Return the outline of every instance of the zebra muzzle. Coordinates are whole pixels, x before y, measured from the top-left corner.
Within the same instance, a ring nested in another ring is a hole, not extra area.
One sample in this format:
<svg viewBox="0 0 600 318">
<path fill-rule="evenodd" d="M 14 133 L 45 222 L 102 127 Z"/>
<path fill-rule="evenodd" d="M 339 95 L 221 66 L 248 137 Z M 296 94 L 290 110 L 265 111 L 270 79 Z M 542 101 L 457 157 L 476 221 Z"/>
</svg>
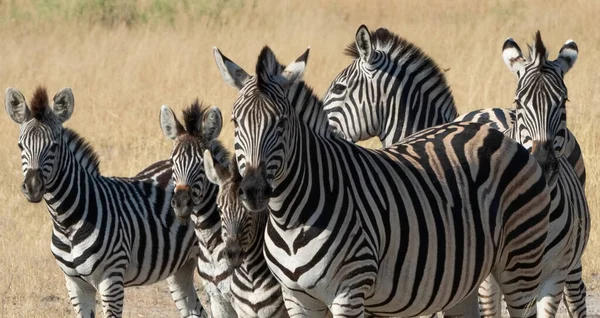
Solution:
<svg viewBox="0 0 600 318">
<path fill-rule="evenodd" d="M 192 214 L 193 210 L 193 201 L 191 195 L 191 191 L 188 189 L 184 190 L 180 190 L 175 192 L 171 200 L 171 205 L 177 217 L 184 219 L 188 217 Z"/>
<path fill-rule="evenodd" d="M 40 169 L 30 169 L 25 173 L 25 177 L 21 189 L 24 195 L 28 201 L 33 203 L 37 203 L 41 201 L 44 193 L 44 185 Z"/>
<path fill-rule="evenodd" d="M 262 168 L 255 169 L 248 167 L 238 189 L 238 195 L 245 207 L 252 212 L 259 212 L 264 210 L 267 208 L 272 192 L 272 190 L 266 179 L 265 175 Z"/>
</svg>

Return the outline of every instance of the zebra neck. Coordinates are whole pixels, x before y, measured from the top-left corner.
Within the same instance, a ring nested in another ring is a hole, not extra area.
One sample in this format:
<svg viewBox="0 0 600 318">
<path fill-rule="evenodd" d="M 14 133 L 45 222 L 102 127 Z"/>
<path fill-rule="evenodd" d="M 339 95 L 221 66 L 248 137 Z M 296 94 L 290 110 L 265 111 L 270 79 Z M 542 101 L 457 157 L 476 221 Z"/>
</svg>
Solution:
<svg viewBox="0 0 600 318">
<path fill-rule="evenodd" d="M 384 92 L 373 101 L 371 107 L 380 108 L 375 116 L 379 116 L 380 127 L 375 127 L 376 132 L 384 148 L 421 130 L 454 121 L 458 116 L 458 112 L 450 88 L 444 83 L 427 81 L 423 83 L 413 83 L 413 85 L 393 86 L 392 91 Z M 411 81 L 415 79 L 397 78 L 391 81 L 400 83 L 406 80 Z M 420 96 L 424 94 L 430 94 L 427 96 Z"/>
<path fill-rule="evenodd" d="M 97 168 L 97 159 L 91 149 L 79 136 L 67 130 L 63 134 L 62 142 L 59 144 L 51 174 L 46 183 L 46 192 L 44 196 L 44 200 L 56 226 L 60 227 L 62 231 L 68 232 L 68 229 L 79 221 L 85 219 L 96 219 L 96 210 L 93 205 L 101 189 L 98 188 L 98 181 L 101 177 Z"/>
<path fill-rule="evenodd" d="M 259 286 L 264 279 L 265 271 L 270 275 L 263 253 L 263 248 L 265 231 L 268 214 L 266 213 L 258 219 L 255 225 L 257 225 L 256 233 L 254 240 L 249 244 L 250 248 L 246 251 L 246 255 L 241 265 L 236 271 L 237 274 L 241 274 L 247 279 L 247 283 L 254 287 Z"/>
<path fill-rule="evenodd" d="M 287 92 L 288 99 L 295 111 L 299 119 L 312 129 L 316 133 L 320 135 L 326 135 L 331 132 L 331 128 L 329 125 L 328 119 L 324 110 L 322 101 L 314 94 L 313 90 L 302 81 L 291 84 Z"/>
</svg>

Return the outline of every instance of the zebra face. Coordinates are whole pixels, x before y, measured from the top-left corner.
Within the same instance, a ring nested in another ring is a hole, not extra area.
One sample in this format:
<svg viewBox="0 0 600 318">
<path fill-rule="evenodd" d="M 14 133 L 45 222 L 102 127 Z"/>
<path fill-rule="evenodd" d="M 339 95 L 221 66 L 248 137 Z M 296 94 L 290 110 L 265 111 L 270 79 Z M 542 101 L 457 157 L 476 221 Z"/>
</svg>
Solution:
<svg viewBox="0 0 600 318">
<path fill-rule="evenodd" d="M 530 47 L 530 55 L 529 59 L 524 58 L 518 45 L 510 38 L 505 41 L 503 48 L 503 57 L 506 64 L 518 76 L 518 82 L 515 99 L 516 109 L 516 123 L 517 133 L 515 138 L 531 152 L 543 169 L 549 182 L 555 180 L 558 167 L 556 158 L 562 155 L 567 132 L 566 115 L 566 102 L 568 98 L 568 93 L 563 78 L 577 60 L 578 50 L 576 43 L 570 40 L 561 48 L 558 58 L 552 62 L 547 59 L 548 54 L 538 31 L 536 34 L 534 46 Z"/>
<path fill-rule="evenodd" d="M 160 121 L 162 130 L 166 137 L 174 141 L 171 159 L 173 166 L 173 172 L 174 194 L 171 201 L 171 206 L 178 217 L 186 220 L 190 215 L 202 213 L 202 208 L 207 198 L 207 191 L 209 184 L 204 171 L 203 156 L 204 150 L 222 147 L 216 139 L 222 127 L 222 117 L 219 109 L 214 107 L 203 110 L 197 101 L 183 112 L 185 128 L 178 120 L 171 109 L 165 105 L 161 106 Z"/>
<path fill-rule="evenodd" d="M 269 48 L 265 46 L 259 55 L 256 70 L 257 75 L 252 77 L 240 67 L 223 55 L 218 49 L 214 49 L 215 61 L 225 81 L 238 89 L 240 93 L 233 106 L 232 118 L 235 128 L 235 153 L 240 173 L 243 177 L 238 190 L 239 196 L 245 207 L 250 211 L 257 212 L 265 210 L 268 206 L 272 191 L 284 177 L 286 157 L 289 153 L 288 148 L 291 144 L 293 121 L 295 111 L 290 105 L 286 93 L 290 84 L 301 79 L 308 56 L 309 49 L 294 62 L 284 68 L 277 60 Z"/>
<path fill-rule="evenodd" d="M 224 255 L 230 267 L 237 268 L 242 264 L 244 258 L 255 248 L 260 244 L 260 235 L 263 235 L 268 213 L 265 209 L 262 213 L 252 213 L 245 208 L 239 197 L 239 187 L 242 180 L 234 155 L 234 157 L 228 169 L 218 162 L 213 161 L 211 153 L 205 150 L 204 157 L 204 164 L 207 177 L 211 182 L 219 186 L 219 190 L 217 198 L 217 205 L 220 213 L 222 232 L 222 238 L 225 243 Z"/>
<path fill-rule="evenodd" d="M 381 135 L 381 121 L 380 114 L 372 110 L 380 107 L 371 107 L 372 103 L 377 102 L 373 99 L 375 92 L 384 88 L 378 86 L 384 84 L 372 79 L 379 76 L 390 76 L 385 68 L 388 63 L 386 54 L 377 51 L 371 38 L 371 34 L 366 26 L 362 25 L 357 31 L 354 45 L 350 46 L 346 49 L 346 54 L 355 58 L 349 66 L 342 70 L 331 84 L 325 94 L 323 101 L 324 110 L 328 117 L 331 126 L 348 141 L 355 142 L 368 139 L 372 137 Z"/>
<path fill-rule="evenodd" d="M 22 94 L 17 89 L 7 88 L 5 98 L 5 107 L 11 119 L 20 125 L 19 147 L 21 152 L 22 169 L 24 180 L 20 189 L 28 201 L 37 203 L 41 201 L 46 190 L 46 184 L 51 176 L 55 161 L 58 156 L 62 130 L 62 123 L 71 116 L 74 105 L 74 96 L 69 88 L 64 89 L 54 96 L 52 106 L 50 106 L 45 88 L 37 87 L 31 102 L 31 109 L 27 104 Z"/>
</svg>

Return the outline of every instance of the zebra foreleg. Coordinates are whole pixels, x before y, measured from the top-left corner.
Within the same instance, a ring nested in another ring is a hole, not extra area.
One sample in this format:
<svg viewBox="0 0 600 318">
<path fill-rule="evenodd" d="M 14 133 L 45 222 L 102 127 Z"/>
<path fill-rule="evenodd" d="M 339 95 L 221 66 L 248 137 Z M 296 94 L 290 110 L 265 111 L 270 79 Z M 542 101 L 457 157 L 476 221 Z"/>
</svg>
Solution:
<svg viewBox="0 0 600 318">
<path fill-rule="evenodd" d="M 555 317 L 557 311 L 563 294 L 563 290 L 565 286 L 565 276 L 566 276 L 564 271 L 558 271 L 557 273 L 544 281 L 540 286 L 539 292 L 539 296 L 537 304 L 538 317 Z"/>
<path fill-rule="evenodd" d="M 284 301 L 289 317 L 312 317 L 319 318 L 332 317 L 326 305 L 320 301 L 302 292 L 290 290 L 282 285 L 282 293 Z"/>
<path fill-rule="evenodd" d="M 476 289 L 468 296 L 454 307 L 450 308 L 444 312 L 444 317 L 481 317 L 478 302 L 478 293 Z"/>
<path fill-rule="evenodd" d="M 213 284 L 208 282 L 204 284 L 205 290 L 210 302 L 211 316 L 215 318 L 224 318 L 228 317 L 230 318 L 237 317 L 237 314 L 233 308 L 230 302 L 224 297 L 219 289 Z"/>
<path fill-rule="evenodd" d="M 78 317 L 85 318 L 95 317 L 95 297 L 96 291 L 94 287 L 79 277 L 65 276 L 67 291 L 71 302 Z"/>
<path fill-rule="evenodd" d="M 490 318 L 500 318 L 502 310 L 501 303 L 502 305 L 502 293 L 498 284 L 494 276 L 490 274 L 486 279 L 480 286 L 478 292 L 479 304 L 479 308 L 481 317 Z"/>
<path fill-rule="evenodd" d="M 118 318 L 122 317 L 124 294 L 124 290 L 123 273 L 115 272 L 107 272 L 105 278 L 99 283 L 98 289 L 100 293 L 103 311 L 105 318 Z"/>
<path fill-rule="evenodd" d="M 586 296 L 586 288 L 582 278 L 582 270 L 581 261 L 579 260 L 574 269 L 571 270 L 567 277 L 564 289 L 564 301 L 570 317 L 587 317 Z"/>
<path fill-rule="evenodd" d="M 195 259 L 191 259 L 175 273 L 167 279 L 167 282 L 173 299 L 181 317 L 207 317 L 206 313 L 200 302 L 194 287 L 193 278 L 194 271 L 197 263 Z"/>
</svg>

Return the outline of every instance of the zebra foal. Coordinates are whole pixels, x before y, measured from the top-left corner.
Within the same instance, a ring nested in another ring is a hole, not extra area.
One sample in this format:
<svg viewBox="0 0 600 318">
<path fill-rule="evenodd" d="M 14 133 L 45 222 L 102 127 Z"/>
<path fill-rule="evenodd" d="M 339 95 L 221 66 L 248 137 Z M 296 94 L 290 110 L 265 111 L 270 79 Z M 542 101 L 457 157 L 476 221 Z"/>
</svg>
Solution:
<svg viewBox="0 0 600 318">
<path fill-rule="evenodd" d="M 100 293 L 104 317 L 121 317 L 124 298 L 124 287 L 150 284 L 166 279 L 173 298 L 182 317 L 199 317 L 204 314 L 193 285 L 193 273 L 198 253 L 197 243 L 192 227 L 178 221 L 169 206 L 172 191 L 166 188 L 157 181 L 152 181 L 152 176 L 159 176 L 169 168 L 159 163 L 153 174 L 149 169 L 139 179 L 133 178 L 105 177 L 100 174 L 98 157 L 87 142 L 70 129 L 64 128 L 62 124 L 69 119 L 74 109 L 74 97 L 71 90 L 66 88 L 55 94 L 51 106 L 45 88 L 38 87 L 29 106 L 19 90 L 11 88 L 6 89 L 5 102 L 6 110 L 11 119 L 20 125 L 19 145 L 24 177 L 22 192 L 29 202 L 45 202 L 53 223 L 51 250 L 65 277 L 68 294 L 78 317 L 95 317 L 95 291 Z"/>
</svg>

